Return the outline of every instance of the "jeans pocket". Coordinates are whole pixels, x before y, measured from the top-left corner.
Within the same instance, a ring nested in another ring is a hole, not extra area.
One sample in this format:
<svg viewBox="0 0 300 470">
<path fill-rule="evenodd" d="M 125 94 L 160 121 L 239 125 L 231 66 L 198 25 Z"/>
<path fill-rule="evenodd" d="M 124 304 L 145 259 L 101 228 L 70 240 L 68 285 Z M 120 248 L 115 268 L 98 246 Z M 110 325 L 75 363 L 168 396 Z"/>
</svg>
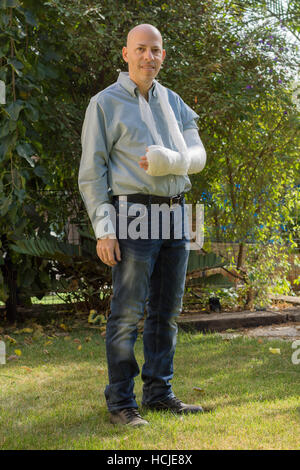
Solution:
<svg viewBox="0 0 300 470">
<path fill-rule="evenodd" d="M 118 238 L 125 239 L 129 239 L 148 238 L 148 226 L 149 220 L 148 215 L 148 211 L 146 206 L 140 203 L 130 203 L 122 201 L 118 201 L 116 206 L 117 226 L 117 234 Z"/>
</svg>

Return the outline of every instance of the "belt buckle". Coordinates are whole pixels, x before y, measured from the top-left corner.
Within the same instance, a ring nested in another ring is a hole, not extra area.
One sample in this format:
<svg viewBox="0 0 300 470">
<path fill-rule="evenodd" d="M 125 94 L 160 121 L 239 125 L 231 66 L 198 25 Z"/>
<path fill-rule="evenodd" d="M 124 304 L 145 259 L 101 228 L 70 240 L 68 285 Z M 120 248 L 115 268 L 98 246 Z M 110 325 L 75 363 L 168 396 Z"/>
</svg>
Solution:
<svg viewBox="0 0 300 470">
<path fill-rule="evenodd" d="M 180 195 L 178 196 L 178 195 L 170 198 L 170 207 L 179 202 L 180 202 Z"/>
</svg>

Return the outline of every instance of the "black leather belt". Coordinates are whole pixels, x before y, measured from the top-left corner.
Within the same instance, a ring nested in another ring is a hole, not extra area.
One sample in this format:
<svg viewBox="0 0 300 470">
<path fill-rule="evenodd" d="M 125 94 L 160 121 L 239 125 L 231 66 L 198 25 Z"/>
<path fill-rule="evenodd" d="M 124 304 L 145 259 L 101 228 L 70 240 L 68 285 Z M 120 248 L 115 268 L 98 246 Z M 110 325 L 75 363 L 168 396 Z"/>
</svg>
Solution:
<svg viewBox="0 0 300 470">
<path fill-rule="evenodd" d="M 133 194 L 118 196 L 113 196 L 113 200 L 126 201 L 132 203 L 138 203 L 146 205 L 153 204 L 166 204 L 170 206 L 177 204 L 182 204 L 184 200 L 184 193 L 179 194 L 171 197 L 167 197 L 151 195 L 144 194 L 140 193 L 135 193 L 137 194 Z"/>
</svg>

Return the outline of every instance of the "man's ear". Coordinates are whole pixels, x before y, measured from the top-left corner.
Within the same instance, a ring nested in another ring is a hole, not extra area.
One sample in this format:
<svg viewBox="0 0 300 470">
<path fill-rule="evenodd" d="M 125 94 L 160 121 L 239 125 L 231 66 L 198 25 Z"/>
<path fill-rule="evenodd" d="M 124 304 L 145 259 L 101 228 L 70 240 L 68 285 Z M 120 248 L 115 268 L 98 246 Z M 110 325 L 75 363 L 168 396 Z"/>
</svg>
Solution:
<svg viewBox="0 0 300 470">
<path fill-rule="evenodd" d="M 167 50 L 163 49 L 162 54 L 162 59 L 164 62 L 166 55 L 166 51 Z"/>
<path fill-rule="evenodd" d="M 124 46 L 122 49 L 122 55 L 125 62 L 128 62 L 127 51 L 127 47 Z"/>
</svg>

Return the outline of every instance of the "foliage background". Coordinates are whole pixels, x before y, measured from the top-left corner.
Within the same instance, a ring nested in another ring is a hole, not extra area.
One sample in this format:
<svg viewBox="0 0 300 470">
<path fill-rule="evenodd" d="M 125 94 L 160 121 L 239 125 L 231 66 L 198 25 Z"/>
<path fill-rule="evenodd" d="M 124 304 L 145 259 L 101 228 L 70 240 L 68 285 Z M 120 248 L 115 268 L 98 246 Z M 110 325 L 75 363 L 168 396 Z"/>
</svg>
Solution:
<svg viewBox="0 0 300 470">
<path fill-rule="evenodd" d="M 204 201 L 206 209 L 207 248 L 211 240 L 237 242 L 240 247 L 234 262 L 238 269 L 244 266 L 246 243 L 256 241 L 265 244 L 277 240 L 282 243 L 282 235 L 297 229 L 299 194 L 299 111 L 294 101 L 292 88 L 299 63 L 298 43 L 290 40 L 286 33 L 288 29 L 298 35 L 299 4 L 290 0 L 290 12 L 285 16 L 275 9 L 270 12 L 270 2 L 256 1 L 237 2 L 228 0 L 207 1 L 197 0 L 184 1 L 128 0 L 76 1 L 0 0 L 0 79 L 6 85 L 6 102 L 0 105 L 0 223 L 1 231 L 0 254 L 0 299 L 8 300 L 8 283 L 5 264 L 12 261 L 19 292 L 38 291 L 41 297 L 55 281 L 57 265 L 51 260 L 18 253 L 12 248 L 20 239 L 50 237 L 55 233 L 60 240 L 67 240 L 66 222 L 83 220 L 84 209 L 77 191 L 77 175 L 81 152 L 80 137 L 84 113 L 90 98 L 116 80 L 120 70 L 126 69 L 121 56 L 127 33 L 135 24 L 150 22 L 161 30 L 168 57 L 159 76 L 161 83 L 175 90 L 199 115 L 199 132 L 208 154 L 207 166 L 201 174 L 192 177 L 193 189 L 189 195 L 189 202 Z M 86 236 L 93 236 L 91 228 L 84 223 L 80 227 Z M 255 259 L 259 272 L 261 264 L 256 249 Z M 290 236 L 289 247 L 297 248 Z"/>
</svg>

